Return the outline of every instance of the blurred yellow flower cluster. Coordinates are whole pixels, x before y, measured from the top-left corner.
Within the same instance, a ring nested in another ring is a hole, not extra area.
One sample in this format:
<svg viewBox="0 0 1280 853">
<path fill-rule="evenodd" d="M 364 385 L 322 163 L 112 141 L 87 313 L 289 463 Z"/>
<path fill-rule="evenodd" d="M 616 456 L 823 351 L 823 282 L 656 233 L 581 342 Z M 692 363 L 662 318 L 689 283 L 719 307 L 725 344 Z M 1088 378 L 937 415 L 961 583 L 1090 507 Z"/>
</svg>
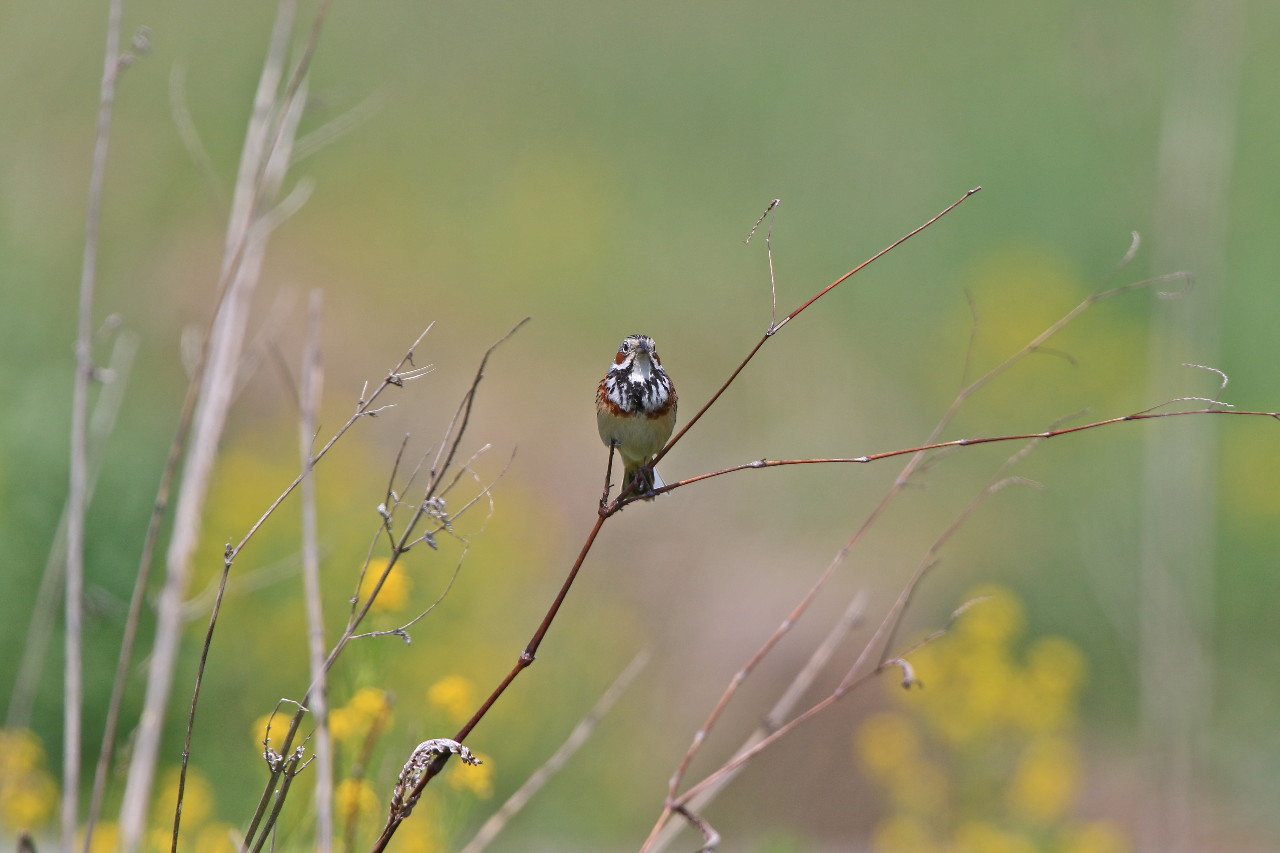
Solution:
<svg viewBox="0 0 1280 853">
<path fill-rule="evenodd" d="M 337 783 L 334 790 L 334 809 L 341 823 L 347 823 L 372 819 L 376 820 L 382 816 L 382 806 L 371 782 L 366 779 L 347 778 Z"/>
<path fill-rule="evenodd" d="M 39 739 L 28 729 L 0 729 L 0 826 L 15 831 L 38 829 L 51 818 L 58 799 L 57 785 L 45 766 L 45 754 Z M 213 819 L 214 799 L 212 785 L 197 771 L 189 768 L 184 788 L 181 839 L 182 849 L 198 853 L 233 853 L 237 848 L 235 827 Z M 178 768 L 172 768 L 157 782 L 155 799 L 150 813 L 151 827 L 145 838 L 144 849 L 162 851 L 170 850 L 179 774 Z M 95 826 L 88 853 L 114 853 L 118 848 L 118 827 L 113 821 L 102 821 Z M 83 831 L 76 847 L 83 845 Z"/>
<path fill-rule="evenodd" d="M 329 717 L 330 732 L 335 742 L 358 748 L 375 727 L 384 731 L 391 721 L 392 703 L 390 693 L 370 686 L 358 690 L 345 705 L 330 709 Z M 261 744 L 267 731 L 267 725 L 271 727 L 269 735 L 273 747 L 279 750 L 290 723 L 290 713 L 273 712 L 260 717 L 254 722 L 251 730 L 254 741 Z"/>
<path fill-rule="evenodd" d="M 475 685 L 471 679 L 454 673 L 439 679 L 427 689 L 426 698 L 429 705 L 442 713 L 450 724 L 461 724 L 468 719 L 478 706 Z M 463 791 L 482 799 L 492 796 L 492 764 L 488 756 L 476 753 L 481 762 L 477 765 L 461 766 L 454 772 L 446 774 L 447 784 L 452 788 Z"/>
<path fill-rule="evenodd" d="M 194 853 L 234 853 L 238 848 L 239 830 L 229 824 L 214 819 L 215 798 L 213 788 L 207 779 L 195 769 L 189 768 L 183 788 L 183 804 L 179 848 Z M 171 849 L 173 823 L 179 780 L 179 769 L 175 767 L 165 772 L 157 784 L 156 795 L 150 814 L 151 828 L 147 834 L 146 847 L 151 850 L 162 851 Z M 115 850 L 116 826 L 107 822 L 95 830 L 91 853 L 110 853 Z"/>
<path fill-rule="evenodd" d="M 46 757 L 39 738 L 29 730 L 18 728 L 0 728 L 0 825 L 13 830 L 29 830 L 41 826 L 52 816 L 59 794 L 56 782 L 45 766 Z"/>
<path fill-rule="evenodd" d="M 334 708 L 330 711 L 330 730 L 334 741 L 357 747 L 375 727 L 380 730 L 385 730 L 391 721 L 392 709 L 392 698 L 387 691 L 370 687 L 363 687 L 356 691 L 345 705 Z"/>
<path fill-rule="evenodd" d="M 443 712 L 450 723 L 461 723 L 467 720 L 477 707 L 474 682 L 462 675 L 449 675 L 435 682 L 428 688 L 426 697 L 429 705 Z"/>
<path fill-rule="evenodd" d="M 0 826 L 13 831 L 37 829 L 48 823 L 57 806 L 57 784 L 46 768 L 46 755 L 38 738 L 27 729 L 0 729 Z M 237 849 L 238 831 L 233 825 L 215 819 L 215 798 L 212 785 L 199 771 L 189 768 L 183 791 L 181 848 L 198 853 L 229 853 Z M 374 728 L 385 729 L 391 721 L 392 701 L 387 691 L 368 687 L 359 689 L 346 704 L 331 710 L 331 729 L 336 742 L 359 749 Z M 349 777 L 336 783 L 334 807 L 340 822 L 381 822 L 385 807 L 370 780 Z M 144 849 L 169 850 L 179 775 L 178 768 L 171 768 L 158 782 Z M 474 703 L 474 684 L 463 676 L 453 675 L 438 680 L 427 690 L 427 702 L 454 720 L 468 716 Z M 444 778 L 447 787 L 481 799 L 493 795 L 492 764 L 488 756 L 479 755 L 482 765 L 461 767 Z M 398 835 L 401 847 L 410 853 L 433 853 L 444 848 L 439 827 L 427 820 L 409 821 Z M 88 853 L 114 853 L 118 845 L 118 826 L 109 820 L 96 825 Z M 288 714 L 265 715 L 254 723 L 253 739 L 260 744 L 270 721 L 272 742 L 278 748 L 288 727 Z"/>
<path fill-rule="evenodd" d="M 872 848 L 879 853 L 1123 853 L 1131 848 L 1121 830 L 1108 822 L 1080 822 L 1071 815 L 1082 776 L 1081 760 L 1075 736 L 1079 692 L 1086 676 L 1086 662 L 1076 646 L 1061 637 L 1044 637 L 1033 640 L 1019 659 L 1014 650 L 1024 631 L 1023 608 L 1011 590 L 993 588 L 974 591 L 971 597 L 989 596 L 962 614 L 947 636 L 912 653 L 911 662 L 924 690 L 903 691 L 896 681 L 891 684 L 898 709 L 876 713 L 863 722 L 854 736 L 854 751 L 864 770 L 888 795 L 890 813 L 876 828 Z"/>
<path fill-rule="evenodd" d="M 481 763 L 473 765 L 459 761 L 453 762 L 456 766 L 455 772 L 447 773 L 445 780 L 450 788 L 464 792 L 480 799 L 487 799 L 493 794 L 492 758 L 484 753 L 472 752 Z"/>
<path fill-rule="evenodd" d="M 395 564 L 383 582 L 371 607 L 371 611 L 377 613 L 392 613 L 403 609 L 409 601 L 413 586 L 413 579 L 405 570 L 403 560 Z M 359 597 L 362 602 L 372 595 L 379 581 L 387 570 L 389 562 L 385 557 L 371 560 L 360 583 Z"/>
</svg>

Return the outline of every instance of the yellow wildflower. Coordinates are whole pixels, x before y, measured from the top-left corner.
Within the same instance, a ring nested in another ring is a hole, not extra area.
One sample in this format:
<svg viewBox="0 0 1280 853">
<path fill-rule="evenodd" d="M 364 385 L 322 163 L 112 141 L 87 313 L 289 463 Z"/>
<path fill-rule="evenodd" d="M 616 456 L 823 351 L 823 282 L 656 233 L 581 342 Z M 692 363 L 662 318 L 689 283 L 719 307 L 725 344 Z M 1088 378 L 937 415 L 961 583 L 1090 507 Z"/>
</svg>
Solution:
<svg viewBox="0 0 1280 853">
<path fill-rule="evenodd" d="M 896 679 L 884 679 L 899 710 L 874 714 L 860 726 L 854 740 L 855 753 L 868 774 L 888 796 L 888 813 L 874 833 L 872 847 L 878 853 L 916 850 L 943 853 L 1027 853 L 1047 849 L 1060 853 L 1130 853 L 1122 829 L 1107 822 L 1081 823 L 1070 816 L 1083 772 L 1073 730 L 1087 667 L 1082 653 L 1065 638 L 1045 637 L 1028 644 L 1024 655 L 1017 651 L 1025 620 L 1022 606 L 1009 591 L 997 588 L 973 592 L 991 596 L 959 618 L 949 635 L 915 650 L 909 658 L 925 690 L 902 691 Z"/>
<path fill-rule="evenodd" d="M 957 853 L 1036 853 L 1036 844 L 1029 838 L 983 821 L 975 820 L 964 823 L 956 829 L 953 850 Z"/>
<path fill-rule="evenodd" d="M 15 777 L 43 767 L 45 758 L 43 749 L 39 739 L 31 730 L 22 728 L 0 728 L 0 784 Z"/>
<path fill-rule="evenodd" d="M 352 779 L 348 778 L 339 782 L 334 791 L 334 805 L 336 814 L 344 821 L 349 822 L 355 819 L 372 817 L 378 815 L 380 811 L 378 798 L 370 782 L 364 779 Z"/>
<path fill-rule="evenodd" d="M 119 848 L 119 831 L 118 824 L 112 821 L 106 821 L 95 824 L 93 835 L 90 842 L 89 853 L 115 853 Z M 77 847 L 83 850 L 83 831 L 77 834 Z"/>
<path fill-rule="evenodd" d="M 183 800 L 182 823 L 183 827 L 195 827 L 209 820 L 213 813 L 215 800 L 212 786 L 204 776 L 189 766 L 183 788 Z M 171 828 L 175 809 L 181 768 L 173 767 L 166 771 L 156 787 L 156 798 L 152 813 L 155 822 Z M 167 840 L 165 846 L 170 846 Z"/>
<path fill-rule="evenodd" d="M 871 849 L 877 853 L 931 853 L 940 849 L 934 840 L 926 824 L 914 818 L 900 815 L 895 815 L 881 822 L 875 829 L 871 843 Z"/>
<path fill-rule="evenodd" d="M 0 822 L 16 828 L 27 828 L 39 826 L 50 818 L 55 804 L 58 800 L 58 788 L 51 776 L 47 773 L 37 772 L 0 787 Z"/>
<path fill-rule="evenodd" d="M 1075 748 L 1063 738 L 1043 738 L 1030 743 L 1022 754 L 1009 791 L 1010 804 L 1017 813 L 1034 822 L 1048 822 L 1060 819 L 1067 813 L 1076 792 L 1080 774 L 1079 757 Z"/>
<path fill-rule="evenodd" d="M 329 725 L 331 736 L 335 741 L 352 743 L 360 739 L 363 734 L 360 716 L 350 708 L 342 707 L 331 709 L 329 716 Z"/>
<path fill-rule="evenodd" d="M 458 765 L 455 771 L 446 774 L 446 782 L 451 788 L 468 792 L 481 799 L 486 799 L 492 795 L 493 790 L 491 758 L 476 752 L 476 756 L 482 763 L 475 765 L 467 765 L 460 762 L 450 762 Z"/>
<path fill-rule="evenodd" d="M 334 740 L 352 745 L 362 742 L 376 723 L 384 727 L 390 722 L 391 706 L 390 696 L 387 691 L 371 687 L 359 688 L 345 706 L 331 708 L 329 715 L 329 729 Z"/>
<path fill-rule="evenodd" d="M 397 832 L 395 840 L 395 849 L 400 853 L 438 853 L 448 848 L 440 836 L 440 830 L 438 822 L 417 818 L 404 821 Z"/>
<path fill-rule="evenodd" d="M 392 568 L 378 591 L 371 608 L 372 612 L 395 612 L 401 610 L 408 602 L 413 585 L 412 578 L 404 569 L 404 564 L 398 561 Z M 387 558 L 373 559 L 366 570 L 360 586 L 359 595 L 361 601 L 367 600 L 373 593 L 389 564 Z"/>
<path fill-rule="evenodd" d="M 1021 635 L 1025 624 L 1025 615 L 1022 605 L 1011 591 L 1001 586 L 994 585 L 974 590 L 970 595 L 971 599 L 983 595 L 988 596 L 961 615 L 953 630 L 959 640 L 968 643 L 1006 644 Z"/>
<path fill-rule="evenodd" d="M 358 690 L 347 703 L 347 707 L 368 724 L 385 716 L 389 713 L 391 707 L 388 691 L 371 687 L 363 687 Z"/>
<path fill-rule="evenodd" d="M 918 734 L 912 722 L 903 714 L 895 712 L 880 712 L 867 718 L 859 727 L 855 737 L 855 750 L 865 767 L 879 778 L 887 780 L 895 769 L 905 764 L 920 760 L 920 746 Z"/>
<path fill-rule="evenodd" d="M 187 848 L 192 850 L 196 853 L 233 853 L 238 850 L 238 846 L 233 839 L 235 831 L 231 825 L 220 822 L 210 822 L 199 829 L 194 840 L 194 844 L 188 844 Z"/>
<path fill-rule="evenodd" d="M 1108 821 L 1094 821 L 1071 829 L 1065 833 L 1060 847 L 1061 853 L 1130 853 L 1132 847 L 1118 826 Z"/>
<path fill-rule="evenodd" d="M 469 718 L 476 706 L 475 689 L 472 680 L 460 675 L 451 675 L 438 680 L 428 689 L 427 699 L 430 704 L 444 712 L 451 722 L 462 722 Z"/>
<path fill-rule="evenodd" d="M 45 768 L 45 754 L 39 738 L 28 729 L 0 729 L 0 823 L 13 827 L 32 828 L 43 824 L 51 817 L 58 799 L 58 789 L 54 778 Z"/>
</svg>

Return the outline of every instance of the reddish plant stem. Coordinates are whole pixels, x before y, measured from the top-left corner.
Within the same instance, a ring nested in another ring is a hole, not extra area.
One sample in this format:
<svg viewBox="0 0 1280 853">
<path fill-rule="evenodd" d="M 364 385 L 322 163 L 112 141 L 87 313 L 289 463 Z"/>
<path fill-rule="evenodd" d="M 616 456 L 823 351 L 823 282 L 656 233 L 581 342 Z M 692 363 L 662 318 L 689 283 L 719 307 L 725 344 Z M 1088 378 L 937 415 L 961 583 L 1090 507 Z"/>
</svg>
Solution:
<svg viewBox="0 0 1280 853">
<path fill-rule="evenodd" d="M 981 189 L 980 185 L 969 190 L 964 195 L 931 218 L 862 262 L 828 285 L 791 312 L 780 322 L 772 323 L 762 337 L 717 391 L 652 459 L 651 464 L 656 465 L 667 453 L 701 418 L 717 401 L 764 345 L 775 334 L 807 308 L 829 292 L 874 262 L 892 251 L 912 237 L 929 227 Z"/>
<path fill-rule="evenodd" d="M 599 514 L 564 582 L 558 594 L 533 635 L 511 670 L 480 707 L 454 737 L 455 741 L 462 742 L 474 729 L 520 673 L 534 662 L 538 650 L 568 594 L 584 562 L 606 520 L 621 508 L 615 501 L 609 510 Z M 415 802 L 430 781 L 445 765 L 451 752 L 438 753 L 428 766 L 407 801 Z M 407 814 L 391 816 L 379 837 L 371 848 L 372 853 L 381 853 Z"/>
<path fill-rule="evenodd" d="M 791 465 L 845 463 L 868 463 L 894 457 L 949 447 L 964 447 L 990 443 L 1049 438 L 1127 422 L 1191 415 L 1234 415 L 1275 418 L 1280 421 L 1280 412 L 1208 408 L 1204 409 L 1167 412 L 1139 412 L 1075 426 L 1037 432 L 950 440 L 855 457 L 810 458 L 775 460 L 762 459 L 695 476 L 669 484 L 654 492 L 661 494 L 708 479 L 742 470 L 767 468 Z"/>
</svg>

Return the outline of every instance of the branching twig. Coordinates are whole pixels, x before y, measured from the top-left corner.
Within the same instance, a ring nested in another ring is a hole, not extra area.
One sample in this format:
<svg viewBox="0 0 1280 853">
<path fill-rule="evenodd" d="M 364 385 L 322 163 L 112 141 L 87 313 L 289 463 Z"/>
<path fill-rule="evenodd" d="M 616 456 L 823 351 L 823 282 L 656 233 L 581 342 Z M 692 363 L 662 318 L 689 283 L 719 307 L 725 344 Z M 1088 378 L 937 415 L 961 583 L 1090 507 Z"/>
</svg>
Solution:
<svg viewBox="0 0 1280 853">
<path fill-rule="evenodd" d="M 771 302 L 771 313 L 769 329 L 774 329 L 778 326 L 776 320 L 777 312 L 777 292 L 772 253 L 771 240 L 773 225 L 772 217 L 766 233 L 766 253 L 770 280 Z M 774 198 L 752 227 L 748 235 L 744 240 L 744 244 L 748 244 L 762 223 L 781 204 L 781 199 Z"/>
<path fill-rule="evenodd" d="M 374 405 L 389 387 L 403 387 L 406 375 L 415 378 L 422 375 L 417 368 L 411 368 L 415 351 L 432 328 L 428 326 L 415 341 L 372 393 L 364 389 L 351 416 L 310 460 L 311 468 L 324 457 L 340 438 L 362 418 L 369 416 L 379 408 Z M 304 471 L 297 476 L 258 518 L 237 544 L 228 543 L 224 558 L 223 582 L 235 559 L 267 520 L 308 474 Z M 254 843 L 259 821 L 275 779 L 269 781 L 257 813 L 246 832 L 243 849 L 249 849 Z M 206 643 L 211 642 L 213 629 L 218 617 L 222 595 L 221 583 L 210 618 Z M 283 751 L 289 751 L 302 713 L 301 709 L 294 717 L 284 743 Z M 332 652 L 324 661 L 322 672 L 328 672 L 336 655 Z M 203 663 L 198 670 L 195 689 L 198 693 L 203 674 Z M 301 704 L 311 702 L 311 689 Z M 192 725 L 189 718 L 188 729 Z"/>
<path fill-rule="evenodd" d="M 828 696 L 788 722 L 782 722 L 782 708 L 775 708 L 769 719 L 769 724 L 756 730 L 725 764 L 678 796 L 675 791 L 696 749 L 704 739 L 708 726 L 704 726 L 695 737 L 689 753 L 672 778 L 666 806 L 641 849 L 642 853 L 651 853 L 665 848 L 676 832 L 665 827 L 669 817 L 687 807 L 702 808 L 711 796 L 731 780 L 749 760 L 768 746 L 830 706 L 891 663 L 901 666 L 904 672 L 904 687 L 915 683 L 906 661 L 883 659 L 912 594 L 925 575 L 937 562 L 937 553 L 968 519 L 983 501 L 1010 481 L 1003 473 L 1027 454 L 1034 443 L 1014 454 L 1001 466 L 994 477 L 931 545 L 912 578 L 838 687 Z M 945 626 L 921 642 L 932 642 L 947 631 Z M 966 604 L 953 613 L 947 627 L 970 605 Z M 874 657 L 881 661 L 866 673 L 867 661 Z M 850 547 L 867 527 L 866 523 L 846 548 Z M 727 699 L 722 699 L 716 710 L 721 711 Z M 900 658 L 921 645 L 917 644 Z M 829 637 L 824 646 L 834 641 Z"/>
<path fill-rule="evenodd" d="M 836 287 L 933 224 L 982 188 L 975 187 L 933 217 L 873 255 L 828 285 L 791 312 L 778 323 L 772 323 L 762 337 L 716 392 L 652 459 L 650 464 L 655 466 L 666 454 L 701 418 L 716 402 L 769 339 L 803 311 Z"/>
<path fill-rule="evenodd" d="M 462 742 L 482 719 L 520 673 L 535 661 L 537 650 L 555 618 L 605 521 L 610 515 L 599 514 L 558 594 L 529 642 L 521 653 L 512 669 L 487 698 L 454 738 L 458 742 Z M 415 802 L 431 779 L 439 773 L 448 757 L 448 752 L 439 753 L 423 767 L 416 779 L 411 798 Z M 400 824 L 409 814 L 393 809 L 383 830 L 371 849 L 375 853 L 384 850 Z"/>
<path fill-rule="evenodd" d="M 721 839 L 719 835 L 706 819 L 686 805 L 681 804 L 674 807 L 674 811 L 682 816 L 700 832 L 705 843 L 696 853 L 710 853 L 717 848 Z"/>
<path fill-rule="evenodd" d="M 633 488 L 624 487 L 613 503 L 607 503 L 608 481 L 606 477 L 605 495 L 596 520 L 568 573 L 559 591 L 532 637 L 509 672 L 455 737 L 458 742 L 464 740 L 520 673 L 534 661 L 538 648 L 558 613 L 604 523 L 637 497 L 632 497 Z M 685 434 L 720 397 L 772 335 L 823 295 L 874 261 L 926 228 L 980 189 L 975 188 L 926 222 L 899 239 L 823 289 L 793 311 L 779 323 L 771 323 L 765 334 L 710 399 L 652 460 L 653 465 Z M 436 756 L 425 768 L 415 787 L 415 799 L 448 759 L 448 752 Z M 385 828 L 371 849 L 375 853 L 383 850 L 404 818 L 393 811 Z M 608 463 L 612 464 L 612 447 Z"/>
<path fill-rule="evenodd" d="M 786 619 L 740 672 L 735 675 L 708 720 L 695 735 L 688 751 L 669 782 L 668 802 L 673 800 L 694 755 L 705 741 L 707 734 L 743 679 L 774 646 L 807 609 L 855 545 L 877 520 L 916 472 L 922 470 L 933 444 L 903 451 L 912 455 L 885 495 L 834 558 Z M 974 315 L 963 373 L 965 385 L 932 430 L 927 441 L 932 444 L 951 422 L 960 408 L 974 393 L 1033 352 L 1040 351 L 1046 341 L 1094 303 L 1142 287 L 1168 280 L 1169 275 L 1100 291 L 1091 295 L 1017 352 L 976 380 L 969 382 L 968 375 L 977 334 L 977 315 L 970 297 L 966 294 Z M 803 690 L 806 672 L 814 669 L 820 658 L 825 661 L 847 629 L 841 621 L 834 626 L 804 669 L 775 706 L 763 725 L 750 735 L 736 753 L 735 757 L 754 747 L 778 729 Z M 662 826 L 672 812 L 668 808 L 660 817 L 643 849 L 655 853 L 666 848 L 679 829 L 673 825 Z M 683 801 L 700 811 L 735 774 L 736 770 L 729 770 Z M 1128 251 L 1108 276 L 1108 280 L 1127 265 L 1137 250 L 1138 235 L 1134 233 Z M 762 467 L 760 463 L 751 463 L 739 468 Z M 856 610 L 856 604 L 851 602 L 849 611 Z"/>
<path fill-rule="evenodd" d="M 354 640 L 373 637 L 394 635 L 404 640 L 406 644 L 410 642 L 410 637 L 408 630 L 419 622 L 436 609 L 450 593 L 460 573 L 467 556 L 468 549 L 464 547 L 445 586 L 433 603 L 420 612 L 406 623 L 392 629 L 353 634 L 350 639 Z"/>
<path fill-rule="evenodd" d="M 1000 489 L 1005 481 L 1004 472 L 1023 457 L 1030 448 L 1025 448 L 1006 460 L 990 483 L 985 486 L 929 548 L 916 571 L 897 599 L 844 678 L 831 694 L 736 755 L 722 766 L 678 796 L 668 800 L 661 820 L 650 835 L 652 840 L 669 813 L 678 812 L 702 791 L 718 783 L 723 776 L 733 773 L 766 748 L 830 707 L 866 681 L 883 671 L 886 666 L 896 665 L 900 656 L 887 658 L 885 644 L 891 641 L 912 596 L 925 576 L 937 563 L 936 554 L 946 542 L 965 522 L 986 498 Z M 904 669 L 904 687 L 914 683 L 909 666 Z M 946 634 L 945 629 L 932 633 L 925 643 Z M 968 602 L 953 614 L 947 625 L 969 606 Z M 871 659 L 876 659 L 876 664 L 867 666 Z"/>
<path fill-rule="evenodd" d="M 737 465 L 676 481 L 654 491 L 660 494 L 715 477 L 743 470 L 771 468 L 792 465 L 850 463 L 864 464 L 895 457 L 954 447 L 965 447 L 1002 442 L 1052 438 L 1121 423 L 1191 415 L 1232 415 L 1280 418 L 1280 412 L 1209 408 L 1202 409 L 1159 412 L 1150 409 L 1080 425 L 1036 432 L 957 439 L 886 451 L 855 457 L 831 457 L 773 460 L 763 459 Z M 1154 408 L 1169 404 L 1164 402 Z"/>
<path fill-rule="evenodd" d="M 452 477 L 453 463 L 466 432 L 477 392 L 489 360 L 498 346 L 507 340 L 530 319 L 526 317 L 486 350 L 471 384 L 446 431 L 446 439 L 442 444 L 425 490 L 410 519 L 398 533 L 392 527 L 393 511 L 401 502 L 391 483 L 386 490 L 392 507 L 380 506 L 379 536 L 385 530 L 392 539 L 391 554 L 371 592 L 364 600 L 354 602 L 346 627 L 325 658 L 322 671 L 327 673 L 350 642 L 357 637 L 357 630 L 370 611 L 382 585 L 414 540 L 418 524 L 440 504 L 438 490 L 447 479 L 449 489 L 457 479 Z M 419 369 L 404 370 L 412 361 L 414 349 L 422 341 L 420 337 L 372 395 L 362 398 L 353 417 L 316 456 L 317 461 L 347 428 L 360 418 L 373 413 L 372 404 L 388 386 L 402 386 L 405 381 L 426 375 Z M 266 804 L 273 799 L 274 775 L 262 792 L 257 811 L 246 832 L 244 849 L 259 849 L 272 829 L 281 804 L 281 795 L 276 793 L 273 809 L 262 821 Z M 228 548 L 232 559 L 297 484 L 296 479 L 260 518 L 235 548 Z M 284 739 L 282 751 L 290 750 L 305 711 L 300 707 L 293 717 Z M 318 686 L 313 680 L 300 705 L 309 705 Z M 416 790 L 405 800 L 411 804 L 399 819 L 407 815 L 421 790 Z M 403 445 L 394 465 L 398 469 L 403 453 Z"/>
</svg>

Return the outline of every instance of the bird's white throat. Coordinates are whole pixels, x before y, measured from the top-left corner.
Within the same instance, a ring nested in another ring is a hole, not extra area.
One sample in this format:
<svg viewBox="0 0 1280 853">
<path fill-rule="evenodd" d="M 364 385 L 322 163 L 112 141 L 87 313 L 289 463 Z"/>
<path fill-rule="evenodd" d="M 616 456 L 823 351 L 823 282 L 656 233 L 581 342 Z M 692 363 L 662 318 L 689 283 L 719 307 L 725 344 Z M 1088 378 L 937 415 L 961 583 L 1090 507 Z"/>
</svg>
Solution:
<svg viewBox="0 0 1280 853">
<path fill-rule="evenodd" d="M 645 382 L 651 377 L 653 366 L 651 359 L 646 355 L 642 353 L 636 356 L 633 360 L 629 377 L 630 382 Z"/>
</svg>

